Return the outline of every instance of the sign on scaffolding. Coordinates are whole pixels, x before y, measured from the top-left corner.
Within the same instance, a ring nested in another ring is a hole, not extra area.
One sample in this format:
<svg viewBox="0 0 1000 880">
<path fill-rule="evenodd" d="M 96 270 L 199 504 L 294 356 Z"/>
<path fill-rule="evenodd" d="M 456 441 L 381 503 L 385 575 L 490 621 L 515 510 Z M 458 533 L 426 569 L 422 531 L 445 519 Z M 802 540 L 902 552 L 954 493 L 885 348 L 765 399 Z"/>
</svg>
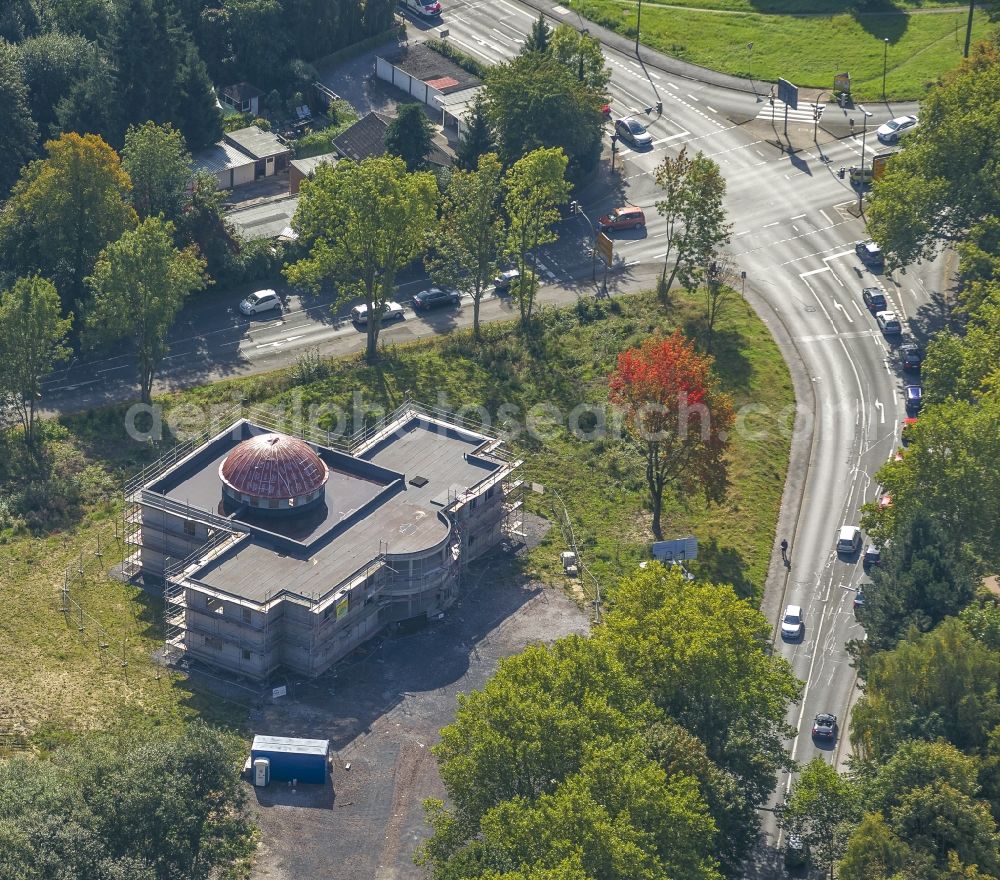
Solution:
<svg viewBox="0 0 1000 880">
<path fill-rule="evenodd" d="M 698 544 L 696 536 L 689 536 L 685 538 L 655 542 L 652 546 L 652 554 L 653 558 L 663 562 L 689 561 L 697 559 L 698 551 Z"/>
<path fill-rule="evenodd" d="M 598 253 L 603 257 L 606 266 L 611 267 L 613 260 L 613 240 L 603 232 L 598 234 L 596 241 Z"/>
<path fill-rule="evenodd" d="M 786 107 L 794 110 L 798 110 L 798 88 L 790 82 L 779 77 L 778 82 L 778 99 L 784 103 Z"/>
</svg>

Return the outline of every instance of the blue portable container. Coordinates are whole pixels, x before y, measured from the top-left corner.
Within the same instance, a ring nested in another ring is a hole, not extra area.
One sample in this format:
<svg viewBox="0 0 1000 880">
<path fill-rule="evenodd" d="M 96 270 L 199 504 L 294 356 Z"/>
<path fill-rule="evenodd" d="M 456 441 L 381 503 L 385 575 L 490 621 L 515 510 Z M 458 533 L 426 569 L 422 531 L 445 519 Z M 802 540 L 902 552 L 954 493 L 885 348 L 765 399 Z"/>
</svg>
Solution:
<svg viewBox="0 0 1000 880">
<path fill-rule="evenodd" d="M 323 784 L 327 781 L 329 746 L 329 740 L 310 739 L 257 735 L 252 742 L 251 761 L 261 758 L 269 758 L 271 781 L 296 780 L 301 783 Z"/>
</svg>

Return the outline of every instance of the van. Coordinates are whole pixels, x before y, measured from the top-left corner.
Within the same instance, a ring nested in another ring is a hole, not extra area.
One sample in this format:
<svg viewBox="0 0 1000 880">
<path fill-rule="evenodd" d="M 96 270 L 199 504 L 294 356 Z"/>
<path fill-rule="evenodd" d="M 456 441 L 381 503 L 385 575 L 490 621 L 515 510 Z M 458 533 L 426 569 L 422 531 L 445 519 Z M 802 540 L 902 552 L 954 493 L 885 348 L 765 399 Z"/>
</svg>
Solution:
<svg viewBox="0 0 1000 880">
<path fill-rule="evenodd" d="M 859 551 L 862 543 L 861 530 L 857 526 L 841 526 L 838 536 L 836 547 L 838 553 L 846 555 L 853 555 Z"/>
</svg>

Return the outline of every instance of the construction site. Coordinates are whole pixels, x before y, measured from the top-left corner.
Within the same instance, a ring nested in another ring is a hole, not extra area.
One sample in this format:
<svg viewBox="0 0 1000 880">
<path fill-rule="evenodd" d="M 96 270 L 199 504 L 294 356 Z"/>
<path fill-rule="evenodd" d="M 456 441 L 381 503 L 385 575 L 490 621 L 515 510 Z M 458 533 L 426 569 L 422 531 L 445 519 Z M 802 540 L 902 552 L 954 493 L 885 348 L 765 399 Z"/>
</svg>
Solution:
<svg viewBox="0 0 1000 880">
<path fill-rule="evenodd" d="M 137 476 L 126 486 L 124 514 L 125 555 L 123 575 L 163 593 L 167 652 L 171 660 L 197 660 L 224 674 L 264 683 L 280 668 L 312 679 L 386 628 L 437 619 L 457 600 L 467 564 L 519 535 L 523 523 L 519 464 L 501 440 L 409 400 L 392 413 L 349 438 L 282 431 L 266 413 L 247 411 L 220 430 L 198 433 Z"/>
</svg>

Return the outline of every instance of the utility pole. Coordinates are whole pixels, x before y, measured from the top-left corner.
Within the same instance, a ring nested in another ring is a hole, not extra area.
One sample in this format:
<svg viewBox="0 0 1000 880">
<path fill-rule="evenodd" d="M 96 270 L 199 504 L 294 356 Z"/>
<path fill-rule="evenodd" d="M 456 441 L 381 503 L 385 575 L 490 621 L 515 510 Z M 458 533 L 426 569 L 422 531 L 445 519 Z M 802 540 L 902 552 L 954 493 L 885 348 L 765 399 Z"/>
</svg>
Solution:
<svg viewBox="0 0 1000 880">
<path fill-rule="evenodd" d="M 883 76 L 882 81 L 882 98 L 884 103 L 886 99 L 886 84 L 887 62 L 887 52 L 889 43 L 889 39 L 887 36 L 884 40 Z"/>
<path fill-rule="evenodd" d="M 638 2 L 636 36 L 635 45 L 635 52 L 638 59 L 639 54 L 640 34 L 641 12 L 641 4 L 642 0 L 638 0 Z M 971 12 L 970 14 L 970 23 L 971 21 Z"/>
<path fill-rule="evenodd" d="M 975 0 L 969 0 L 969 10 L 967 22 L 966 36 L 965 41 L 963 55 L 964 58 L 968 58 L 970 50 L 972 28 L 974 17 Z"/>
<path fill-rule="evenodd" d="M 862 202 L 864 190 L 864 176 L 866 144 L 867 120 L 873 114 L 861 105 L 857 105 L 857 109 L 861 110 L 864 116 L 864 120 L 861 161 L 861 174 L 858 189 L 858 212 L 862 213 Z"/>
</svg>

